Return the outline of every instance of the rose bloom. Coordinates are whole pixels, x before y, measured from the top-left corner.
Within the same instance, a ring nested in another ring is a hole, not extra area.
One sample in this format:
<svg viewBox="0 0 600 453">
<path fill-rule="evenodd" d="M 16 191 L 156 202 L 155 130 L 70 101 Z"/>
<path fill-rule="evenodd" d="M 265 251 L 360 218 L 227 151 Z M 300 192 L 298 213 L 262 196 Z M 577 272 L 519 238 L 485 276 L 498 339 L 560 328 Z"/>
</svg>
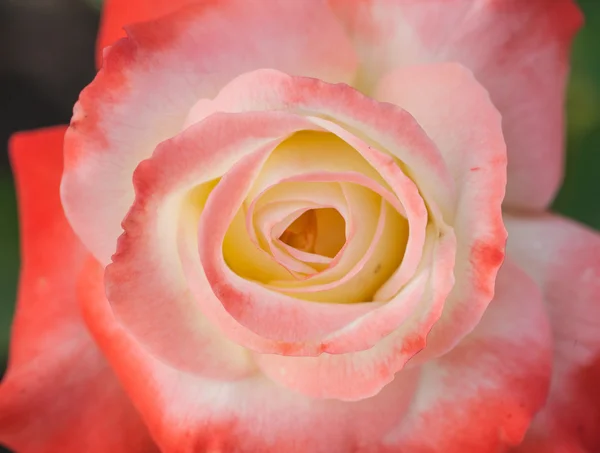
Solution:
<svg viewBox="0 0 600 453">
<path fill-rule="evenodd" d="M 106 2 L 99 47 L 104 49 L 98 76 L 82 93 L 70 126 L 17 134 L 11 144 L 20 203 L 23 265 L 8 371 L 0 389 L 0 441 L 19 452 L 230 453 L 432 453 L 590 453 L 600 451 L 600 236 L 578 224 L 545 211 L 559 187 L 563 169 L 563 106 L 570 42 L 582 19 L 572 0 L 115 0 Z"/>
</svg>

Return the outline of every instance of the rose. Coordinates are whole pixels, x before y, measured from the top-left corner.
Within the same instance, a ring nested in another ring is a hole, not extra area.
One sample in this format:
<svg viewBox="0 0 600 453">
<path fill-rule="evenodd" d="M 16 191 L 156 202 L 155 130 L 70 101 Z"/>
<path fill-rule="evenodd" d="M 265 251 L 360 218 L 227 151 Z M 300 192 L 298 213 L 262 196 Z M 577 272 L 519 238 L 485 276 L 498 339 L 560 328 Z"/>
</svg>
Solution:
<svg viewBox="0 0 600 453">
<path fill-rule="evenodd" d="M 597 309 L 598 234 L 543 211 L 557 188 L 561 173 L 562 99 L 568 42 L 580 19 L 570 1 L 332 2 L 150 2 L 107 5 L 101 43 L 112 43 L 121 24 L 160 16 L 160 20 L 128 27 L 128 37 L 109 49 L 96 80 L 83 92 L 65 141 L 61 200 L 59 194 L 64 128 L 18 135 L 12 144 L 22 212 L 24 268 L 9 371 L 0 389 L 0 439 L 22 451 L 250 451 L 299 452 L 400 451 L 497 451 L 520 444 L 521 451 L 592 451 L 600 442 L 594 428 L 594 401 L 590 401 L 599 343 L 594 332 Z M 508 255 L 497 277 L 504 255 L 505 225 L 509 232 Z"/>
</svg>

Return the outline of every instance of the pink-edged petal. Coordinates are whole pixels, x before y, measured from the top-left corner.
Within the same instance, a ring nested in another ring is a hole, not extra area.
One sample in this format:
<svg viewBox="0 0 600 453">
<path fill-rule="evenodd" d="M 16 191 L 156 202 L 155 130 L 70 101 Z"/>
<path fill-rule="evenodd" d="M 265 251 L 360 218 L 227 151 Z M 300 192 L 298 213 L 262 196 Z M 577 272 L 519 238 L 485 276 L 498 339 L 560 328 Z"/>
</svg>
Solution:
<svg viewBox="0 0 600 453">
<path fill-rule="evenodd" d="M 543 406 L 548 392 L 551 370 L 551 338 L 546 311 L 538 288 L 528 276 L 512 263 L 506 262 L 499 274 L 496 295 L 476 329 L 449 353 L 420 367 L 421 375 L 419 385 L 406 417 L 398 427 L 383 438 L 383 452 L 454 453 L 496 453 L 521 442 L 534 415 Z"/>
<path fill-rule="evenodd" d="M 413 275 L 422 257 L 422 251 L 425 241 L 425 233 L 428 220 L 428 215 L 423 198 L 419 192 L 418 187 L 411 179 L 406 176 L 396 161 L 391 157 L 382 153 L 335 123 L 320 118 L 312 117 L 311 121 L 338 136 L 358 150 L 361 154 L 379 173 L 387 183 L 391 186 L 402 205 L 407 218 L 409 231 L 408 238 L 403 254 L 402 262 L 391 276 L 377 291 L 374 296 L 375 300 L 385 301 L 393 297 L 400 289 Z"/>
<path fill-rule="evenodd" d="M 322 130 L 320 126 L 311 126 L 321 132 L 305 131 L 294 135 L 282 143 L 270 157 L 248 194 L 248 199 L 253 200 L 270 187 L 281 182 L 294 177 L 300 178 L 306 174 L 313 174 L 326 171 L 339 173 L 343 172 L 362 175 L 363 185 L 379 192 L 390 190 L 390 186 L 359 152 L 346 142 L 335 135 Z M 265 110 L 285 110 L 266 106 Z M 263 110 L 262 106 L 257 106 L 256 111 Z M 300 116 L 305 112 L 296 111 Z M 229 111 L 226 107 L 222 111 Z M 249 107 L 248 111 L 255 110 Z M 249 89 L 255 89 L 250 85 Z"/>
<path fill-rule="evenodd" d="M 397 158 L 418 182 L 420 191 L 426 199 L 434 200 L 444 216 L 451 216 L 455 202 L 455 183 L 440 152 L 410 113 L 395 105 L 377 101 L 344 84 L 332 84 L 316 79 L 288 75 L 276 70 L 265 69 L 251 72 L 239 76 L 222 89 L 213 101 L 213 107 L 216 111 L 237 112 L 264 110 L 283 110 L 310 116 L 324 124 L 338 125 L 357 141 L 362 141 L 377 150 L 384 151 Z"/>
<path fill-rule="evenodd" d="M 413 273 L 420 259 L 420 252 L 422 248 L 427 214 L 421 193 L 427 199 L 432 200 L 431 209 L 442 212 L 446 217 L 453 218 L 455 186 L 441 154 L 412 117 L 405 111 L 393 105 L 375 101 L 342 84 L 333 85 L 318 80 L 301 77 L 293 77 L 274 70 L 258 70 L 238 77 L 224 88 L 214 100 L 214 108 L 223 111 L 282 110 L 308 114 L 311 121 L 341 139 L 357 151 L 370 165 L 366 166 L 369 170 L 378 172 L 385 182 L 393 187 L 401 202 L 408 203 L 414 215 L 408 216 L 411 230 L 405 258 L 396 275 L 382 290 L 377 298 L 382 300 L 391 298 Z M 406 166 L 416 180 L 418 187 L 404 174 L 400 165 Z M 266 177 L 276 178 L 276 172 L 265 171 Z M 381 154 L 380 149 L 392 155 Z"/>
<path fill-rule="evenodd" d="M 289 76 L 273 71 L 264 70 L 241 76 L 221 91 L 214 101 L 219 110 L 242 111 L 257 109 L 288 110 L 311 113 L 311 121 L 318 120 L 322 128 L 326 123 L 325 117 L 353 131 L 358 131 L 362 139 L 389 152 L 408 170 L 418 183 L 423 198 L 433 201 L 439 212 L 433 216 L 445 220 L 452 226 L 459 204 L 456 183 L 448 170 L 449 163 L 408 113 L 393 105 L 375 102 L 346 86 L 328 84 L 315 80 Z M 467 253 L 462 255 L 459 266 L 472 267 L 478 272 L 467 273 L 463 283 L 470 292 L 467 297 L 454 299 L 451 305 L 454 316 L 446 316 L 442 323 L 465 316 L 464 322 L 455 322 L 450 327 L 450 335 L 438 344 L 439 349 L 450 348 L 474 327 L 493 295 L 493 284 L 497 270 L 503 260 L 503 244 L 505 236 L 500 217 L 501 189 L 493 193 L 488 211 L 472 213 L 476 221 L 481 223 L 480 232 L 484 233 L 463 248 Z M 490 133 L 484 138 L 490 142 L 489 154 L 482 154 L 482 165 L 491 156 L 498 157 L 500 165 L 492 159 L 495 165 L 494 181 L 502 180 L 504 158 L 500 155 L 503 147 L 498 114 L 487 98 L 475 98 L 486 108 L 482 112 L 483 131 Z M 423 331 L 428 332 L 442 312 L 446 295 L 436 294 L 429 299 L 436 302 L 428 305 L 432 309 L 420 321 L 414 345 L 425 346 Z M 447 273 L 454 268 L 454 259 L 448 259 L 441 273 Z M 485 96 L 485 90 L 474 90 L 474 95 Z M 478 308 L 471 313 L 467 308 L 470 304 Z M 388 170 L 392 165 L 382 166 Z"/>
<path fill-rule="evenodd" d="M 80 314 L 76 289 L 79 272 L 88 253 L 73 233 L 64 216 L 59 197 L 59 187 L 62 168 L 62 146 L 66 125 L 54 128 L 18 134 L 12 138 L 11 157 L 16 177 L 20 210 L 22 263 L 17 310 L 13 325 L 8 370 L 0 385 L 0 443 L 23 453 L 65 452 L 70 453 L 90 452 L 149 453 L 157 451 L 145 428 L 105 360 L 88 333 Z"/>
<path fill-rule="evenodd" d="M 162 451 L 234 451 L 240 453 L 329 453 L 361 450 L 375 444 L 389 431 L 400 422 L 409 404 L 419 376 L 417 369 L 400 376 L 389 386 L 374 397 L 363 401 L 349 403 L 332 400 L 313 400 L 284 389 L 258 374 L 235 380 L 214 379 L 206 378 L 202 373 L 190 374 L 169 366 L 149 353 L 114 317 L 110 306 L 104 298 L 102 285 L 96 284 L 87 288 L 84 313 L 96 340 L 109 360 L 134 403 L 139 410 Z"/>
<path fill-rule="evenodd" d="M 121 233 L 120 223 L 135 199 L 131 176 L 140 161 L 150 156 L 158 143 L 176 134 L 182 127 L 188 112 L 199 99 L 212 97 L 231 79 L 247 71 L 265 67 L 279 68 L 290 73 L 337 81 L 349 81 L 355 64 L 353 49 L 328 7 L 321 1 L 307 3 L 276 0 L 270 2 L 267 15 L 260 2 L 243 0 L 227 0 L 216 2 L 198 2 L 162 19 L 127 27 L 129 39 L 121 40 L 106 52 L 104 65 L 93 83 L 83 91 L 75 109 L 65 146 L 65 173 L 62 186 L 62 196 L 68 218 L 82 241 L 102 263 L 107 263 L 115 249 L 114 239 Z M 235 33 L 230 25 L 235 23 Z"/>
<path fill-rule="evenodd" d="M 600 373 L 600 234 L 570 220 L 549 214 L 538 217 L 520 217 L 506 216 L 506 224 L 509 234 L 507 249 L 508 257 L 517 262 L 540 286 L 552 328 L 554 344 L 554 364 L 550 395 L 543 410 L 537 415 L 519 453 L 584 453 L 600 451 L 600 395 L 599 391 Z"/>
<path fill-rule="evenodd" d="M 204 369 L 207 361 L 198 351 L 211 341 L 204 330 L 205 316 L 227 332 L 229 338 L 243 345 L 270 352 L 279 351 L 287 346 L 258 336 L 235 321 L 226 311 L 211 289 L 200 265 L 196 239 L 199 214 L 207 200 L 222 182 L 213 183 L 245 156 L 261 153 L 267 154 L 282 140 L 299 129 L 310 128 L 310 123 L 292 115 L 275 112 L 245 114 L 216 114 L 160 145 L 152 157 L 138 166 L 135 174 L 136 200 L 123 224 L 125 232 L 119 240 L 118 252 L 108 267 L 106 276 L 107 294 L 116 317 L 148 350 L 167 363 L 189 370 Z M 232 345 L 221 344 L 231 352 L 215 351 L 215 358 L 237 354 L 239 361 L 227 360 L 233 368 L 222 364 L 224 373 L 244 373 L 246 369 L 245 355 Z M 236 200 L 228 199 L 221 214 L 228 213 Z M 239 223 L 240 231 L 246 231 L 243 219 Z M 223 237 L 218 245 L 222 257 Z M 199 268 L 192 268 L 190 262 L 198 264 Z M 215 365 L 215 372 L 219 372 L 219 365 Z"/>
<path fill-rule="evenodd" d="M 189 191 L 203 181 L 211 181 L 252 149 L 274 145 L 275 137 L 283 137 L 300 128 L 310 129 L 311 125 L 300 118 L 274 112 L 230 115 L 214 115 L 158 148 L 152 159 L 142 163 L 135 174 L 138 198 L 125 222 L 126 233 L 120 240 L 120 251 L 107 271 L 108 295 L 116 315 L 140 341 L 161 359 L 185 369 L 203 368 L 204 360 L 196 351 L 204 344 L 202 329 L 198 327 L 200 311 L 227 333 L 234 341 L 256 350 L 289 354 L 317 354 L 321 352 L 318 339 L 311 343 L 293 343 L 261 337 L 239 323 L 226 311 L 208 283 L 197 253 L 195 224 L 199 218 L 189 209 L 178 212 L 180 204 L 188 202 Z M 371 310 L 371 306 L 341 306 L 319 305 L 276 295 L 282 314 L 291 313 L 290 319 L 299 314 L 292 327 L 292 335 L 297 335 L 303 329 L 315 329 L 317 333 L 327 334 L 365 312 Z M 230 206 L 236 200 L 229 198 L 221 206 Z M 180 222 L 184 227 L 178 226 L 179 215 L 187 217 Z M 179 242 L 179 249 L 169 247 Z M 185 270 L 187 283 L 181 279 Z M 241 284 L 253 285 L 238 278 Z M 256 291 L 253 295 L 261 297 L 260 291 Z M 265 309 L 270 309 L 267 299 Z M 210 198 L 215 199 L 213 190 Z"/>
<path fill-rule="evenodd" d="M 469 68 L 488 91 L 494 104 L 500 111 L 509 154 L 507 195 L 505 204 L 513 208 L 526 209 L 543 209 L 551 202 L 561 182 L 563 170 L 564 136 L 564 106 L 565 88 L 569 67 L 568 57 L 572 38 L 582 23 L 582 16 L 574 0 L 459 0 L 446 2 L 370 0 L 361 1 L 329 0 L 355 44 L 361 63 L 361 68 L 355 84 L 370 94 L 384 74 L 396 68 L 436 62 L 457 62 Z"/>
<path fill-rule="evenodd" d="M 335 398 L 350 401 L 360 400 L 375 395 L 394 380 L 395 376 L 415 354 L 424 348 L 426 336 L 440 315 L 446 298 L 454 283 L 452 274 L 447 271 L 453 267 L 456 244 L 452 234 L 448 233 L 438 238 L 436 233 L 425 247 L 426 265 L 405 287 L 396 297 L 366 314 L 351 324 L 329 336 L 322 344 L 322 349 L 327 353 L 316 357 L 303 357 L 301 361 L 291 357 L 275 355 L 256 355 L 255 359 L 263 372 L 272 379 L 289 388 L 317 398 Z"/>
<path fill-rule="evenodd" d="M 269 154 L 267 151 L 259 150 L 240 159 L 222 178 L 209 197 L 200 218 L 198 233 L 198 250 L 199 258 L 194 258 L 192 250 L 188 250 L 183 258 L 186 262 L 185 269 L 189 284 L 198 300 L 203 300 L 203 295 L 207 290 L 213 292 L 230 315 L 247 328 L 264 338 L 287 343 L 304 343 L 317 340 L 324 335 L 342 327 L 374 307 L 369 304 L 331 304 L 311 303 L 290 297 L 265 288 L 260 284 L 241 277 L 231 270 L 224 258 L 221 245 L 229 225 L 242 204 Z M 209 288 L 204 287 L 200 280 L 200 275 L 205 275 Z M 270 322 L 277 318 L 277 323 Z"/>
<path fill-rule="evenodd" d="M 276 239 L 276 243 L 288 254 L 297 260 L 305 262 L 311 264 L 316 265 L 327 266 L 331 264 L 333 258 L 327 256 L 321 255 L 315 253 L 311 253 L 300 250 L 287 244 L 283 242 L 279 239 Z"/>
<path fill-rule="evenodd" d="M 437 145 L 457 184 L 457 205 L 452 224 L 457 237 L 456 286 L 449 298 L 443 315 L 428 337 L 427 353 L 420 355 L 418 360 L 425 360 L 448 350 L 477 324 L 492 297 L 497 270 L 503 259 L 506 234 L 503 225 L 501 208 L 506 182 L 506 149 L 503 139 L 499 116 L 487 93 L 468 70 L 458 64 L 446 63 L 400 68 L 384 77 L 377 88 L 376 96 L 397 104 L 412 114 Z"/>
</svg>

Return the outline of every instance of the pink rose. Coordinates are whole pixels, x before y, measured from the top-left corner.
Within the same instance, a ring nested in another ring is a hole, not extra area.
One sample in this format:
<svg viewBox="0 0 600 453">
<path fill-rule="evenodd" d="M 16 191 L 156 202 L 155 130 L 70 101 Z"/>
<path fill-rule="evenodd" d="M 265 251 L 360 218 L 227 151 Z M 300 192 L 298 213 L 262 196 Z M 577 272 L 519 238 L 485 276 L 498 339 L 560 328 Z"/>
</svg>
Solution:
<svg viewBox="0 0 600 453">
<path fill-rule="evenodd" d="M 302 0 L 157 0 L 113 1 L 107 2 L 100 46 L 112 44 L 127 23 L 127 36 L 105 51 L 101 70 L 77 103 L 70 127 L 16 135 L 11 146 L 21 204 L 24 264 L 9 369 L 0 389 L 0 440 L 22 453 L 55 452 L 221 452 L 302 453 L 457 452 L 591 453 L 600 448 L 599 401 L 592 391 L 600 377 L 600 236 L 570 221 L 545 212 L 561 181 L 563 152 L 563 99 L 570 41 L 582 19 L 572 0 Z"/>
</svg>

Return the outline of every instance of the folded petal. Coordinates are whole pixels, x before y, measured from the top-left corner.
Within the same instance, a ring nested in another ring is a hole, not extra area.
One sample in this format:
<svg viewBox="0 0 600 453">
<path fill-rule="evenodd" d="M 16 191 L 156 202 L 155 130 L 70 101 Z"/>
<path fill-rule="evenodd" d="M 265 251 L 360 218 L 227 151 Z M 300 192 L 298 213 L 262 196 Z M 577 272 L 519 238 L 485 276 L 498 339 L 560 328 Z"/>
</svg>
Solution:
<svg viewBox="0 0 600 453">
<path fill-rule="evenodd" d="M 66 126 L 19 134 L 14 137 L 11 145 L 12 161 L 16 176 L 20 210 L 23 261 L 17 310 L 13 326 L 8 372 L 0 385 L 0 442 L 22 453 L 43 453 L 51 451 L 103 453 L 107 452 L 146 453 L 158 451 L 149 437 L 143 424 L 87 331 L 79 310 L 76 288 L 79 272 L 88 253 L 73 233 L 64 216 L 59 197 L 59 186 L 62 169 L 62 147 Z"/>
<path fill-rule="evenodd" d="M 507 249 L 508 256 L 515 261 L 535 280 L 542 290 L 544 302 L 550 318 L 554 344 L 554 363 L 550 395 L 543 410 L 537 415 L 522 447 L 518 449 L 518 453 L 584 453 L 600 451 L 600 394 L 598 384 L 600 380 L 600 234 L 565 218 L 549 214 L 537 217 L 506 217 L 506 224 L 509 234 Z"/>
<path fill-rule="evenodd" d="M 384 74 L 399 67 L 435 62 L 458 62 L 472 70 L 477 78 L 490 93 L 492 100 L 502 115 L 504 132 L 509 154 L 507 195 L 505 204 L 513 208 L 526 209 L 543 209 L 550 203 L 562 180 L 564 143 L 564 101 L 570 43 L 583 20 L 574 0 L 458 0 L 454 1 L 382 0 L 351 1 L 347 0 L 329 0 L 355 44 L 360 60 L 359 76 L 354 84 L 369 94 Z"/>
<path fill-rule="evenodd" d="M 115 251 L 115 240 L 122 232 L 120 224 L 135 198 L 131 178 L 138 163 L 149 157 L 158 143 L 175 135 L 182 129 L 189 110 L 200 99 L 213 97 L 228 81 L 247 71 L 265 67 L 277 68 L 288 72 L 333 81 L 350 81 L 355 65 L 354 51 L 334 16 L 323 1 L 302 2 L 279 0 L 269 2 L 268 14 L 264 12 L 265 3 L 255 0 L 228 0 L 215 2 L 197 2 L 161 19 L 128 27 L 128 38 L 118 42 L 106 52 L 104 65 L 93 83 L 84 90 L 76 107 L 65 144 L 65 172 L 62 187 L 63 204 L 71 225 L 87 247 L 105 265 Z"/>
</svg>

